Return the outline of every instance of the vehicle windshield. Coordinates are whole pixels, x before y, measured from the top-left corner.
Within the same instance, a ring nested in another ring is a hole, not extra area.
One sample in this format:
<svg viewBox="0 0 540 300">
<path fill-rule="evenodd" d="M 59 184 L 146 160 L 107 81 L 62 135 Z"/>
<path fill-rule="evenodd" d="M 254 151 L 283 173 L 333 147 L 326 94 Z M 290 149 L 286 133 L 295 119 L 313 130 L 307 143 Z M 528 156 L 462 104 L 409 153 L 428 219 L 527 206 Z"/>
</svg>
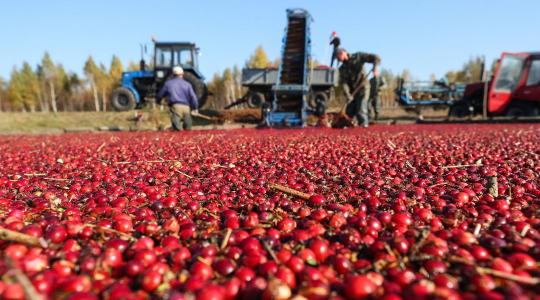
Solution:
<svg viewBox="0 0 540 300">
<path fill-rule="evenodd" d="M 536 60 L 532 61 L 528 76 L 527 82 L 527 86 L 538 85 L 540 85 L 540 58 Z"/>
<path fill-rule="evenodd" d="M 495 89 L 501 91 L 508 91 L 512 92 L 516 87 L 520 78 L 523 68 L 524 63 L 524 59 L 520 57 L 508 55 L 503 58 L 500 68 L 495 84 Z"/>
<path fill-rule="evenodd" d="M 172 56 L 172 49 L 168 48 L 156 48 L 156 53 L 155 66 L 158 67 L 166 67 L 168 68 L 172 67 L 172 60 L 171 62 Z"/>
<path fill-rule="evenodd" d="M 174 65 L 179 65 L 184 67 L 187 66 L 193 67 L 193 57 L 191 49 L 176 49 L 174 53 Z"/>
</svg>

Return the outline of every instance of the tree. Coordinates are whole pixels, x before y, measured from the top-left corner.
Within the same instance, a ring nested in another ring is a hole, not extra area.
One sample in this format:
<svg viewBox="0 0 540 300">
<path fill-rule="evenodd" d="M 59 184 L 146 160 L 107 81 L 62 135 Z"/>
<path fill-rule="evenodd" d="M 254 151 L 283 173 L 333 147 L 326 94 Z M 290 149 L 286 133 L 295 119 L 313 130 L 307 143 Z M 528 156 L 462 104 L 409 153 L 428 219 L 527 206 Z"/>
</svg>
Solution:
<svg viewBox="0 0 540 300">
<path fill-rule="evenodd" d="M 232 74 L 234 82 L 235 88 L 234 86 L 235 92 L 235 100 L 240 97 L 244 94 L 244 92 L 241 81 L 242 81 L 242 75 L 241 71 L 237 65 L 234 65 L 232 72 Z"/>
<path fill-rule="evenodd" d="M 490 70 L 490 74 L 493 75 L 494 75 L 498 66 L 500 60 L 497 58 L 498 59 L 494 59 L 491 65 Z"/>
<path fill-rule="evenodd" d="M 70 95 L 69 86 L 69 76 L 62 64 L 56 64 L 56 78 L 54 83 L 55 89 L 57 92 L 56 96 L 62 105 L 62 110 L 66 112 L 68 104 Z"/>
<path fill-rule="evenodd" d="M 115 55 L 113 55 L 109 69 L 108 75 L 106 69 L 102 64 L 101 69 L 102 74 L 101 74 L 103 82 L 102 91 L 103 110 L 106 111 L 106 103 L 109 95 L 113 89 L 120 85 L 121 80 L 123 71 L 123 66 L 119 58 Z"/>
<path fill-rule="evenodd" d="M 32 69 L 32 67 L 25 61 L 21 70 L 20 71 L 14 68 L 11 74 L 10 83 L 8 89 L 8 96 L 12 105 L 16 109 L 21 109 L 24 111 L 29 111 L 34 112 L 36 109 L 39 90 L 39 81 L 37 76 Z"/>
<path fill-rule="evenodd" d="M 454 82 L 471 83 L 480 81 L 482 78 L 482 73 L 484 66 L 484 59 L 480 55 L 476 57 L 472 57 L 466 62 L 465 62 L 460 70 L 447 72 L 445 76 L 448 82 Z"/>
<path fill-rule="evenodd" d="M 222 108 L 223 86 L 223 80 L 219 73 L 215 73 L 213 76 L 212 80 L 208 83 L 208 88 L 209 92 L 213 95 L 211 105 L 213 109 L 215 109 Z"/>
<path fill-rule="evenodd" d="M 397 86 L 397 82 L 396 77 L 391 70 L 384 68 L 382 68 L 380 72 L 380 76 L 385 80 L 387 87 L 387 89 L 394 90 Z"/>
<path fill-rule="evenodd" d="M 92 91 L 94 99 L 94 105 L 96 112 L 100 111 L 97 82 L 98 80 L 99 69 L 98 67 L 91 56 L 90 55 L 85 63 L 84 70 L 85 75 L 87 78 L 90 84 Z"/>
<path fill-rule="evenodd" d="M 42 65 L 38 65 L 36 69 L 36 75 L 38 79 L 39 84 L 38 101 L 40 106 L 40 110 L 43 112 L 49 112 L 49 103 L 47 99 L 47 86 L 43 69 Z"/>
<path fill-rule="evenodd" d="M 42 59 L 41 64 L 38 68 L 40 72 L 40 76 L 44 83 L 47 87 L 49 92 L 49 98 L 51 105 L 52 110 L 56 113 L 58 111 L 57 106 L 57 97 L 56 92 L 57 82 L 61 79 L 57 71 L 58 71 L 48 52 L 45 53 Z"/>
<path fill-rule="evenodd" d="M 65 83 L 65 90 L 67 94 L 69 99 L 68 104 L 69 110 L 73 111 L 74 109 L 74 105 L 75 99 L 73 98 L 78 98 L 78 95 L 82 94 L 83 91 L 82 86 L 82 82 L 79 77 L 76 73 L 71 73 L 65 78 L 67 79 Z"/>
<path fill-rule="evenodd" d="M 128 64 L 127 69 L 127 71 L 136 71 L 140 70 L 140 64 L 136 62 L 132 61 L 131 60 Z"/>
<path fill-rule="evenodd" d="M 222 76 L 223 80 L 224 101 L 224 105 L 226 106 L 230 104 L 235 101 L 234 86 L 234 82 L 232 72 L 230 68 L 226 68 L 224 71 Z"/>
<path fill-rule="evenodd" d="M 4 109 L 4 103 L 6 91 L 6 84 L 5 80 L 1 77 L 0 78 L 0 111 L 1 113 Z"/>
<path fill-rule="evenodd" d="M 111 90 L 120 84 L 122 77 L 123 70 L 123 66 L 120 59 L 115 55 L 113 55 L 110 66 L 109 71 L 109 76 L 111 80 L 111 84 L 110 88 Z"/>
<path fill-rule="evenodd" d="M 407 69 L 405 69 L 402 71 L 401 78 L 402 79 L 406 82 L 406 81 L 410 81 L 411 79 L 411 74 L 409 70 Z"/>
<path fill-rule="evenodd" d="M 321 64 L 318 60 L 314 59 L 310 59 L 312 60 L 309 60 L 308 64 L 310 69 L 315 68 L 321 65 Z"/>
<path fill-rule="evenodd" d="M 276 68 L 280 68 L 279 67 L 281 63 L 281 59 L 282 58 L 278 57 L 276 58 L 275 58 L 273 62 L 270 65 L 270 67 Z"/>
<path fill-rule="evenodd" d="M 258 46 L 255 50 L 254 54 L 252 55 L 246 63 L 246 67 L 251 68 L 267 68 L 270 64 L 270 62 L 266 53 L 262 46 Z"/>
<path fill-rule="evenodd" d="M 108 91 L 111 85 L 111 81 L 106 67 L 104 64 L 100 64 L 99 68 L 97 69 L 96 80 L 97 87 L 100 92 L 101 90 L 102 104 L 102 111 L 106 111 L 106 105 L 108 97 Z"/>
</svg>

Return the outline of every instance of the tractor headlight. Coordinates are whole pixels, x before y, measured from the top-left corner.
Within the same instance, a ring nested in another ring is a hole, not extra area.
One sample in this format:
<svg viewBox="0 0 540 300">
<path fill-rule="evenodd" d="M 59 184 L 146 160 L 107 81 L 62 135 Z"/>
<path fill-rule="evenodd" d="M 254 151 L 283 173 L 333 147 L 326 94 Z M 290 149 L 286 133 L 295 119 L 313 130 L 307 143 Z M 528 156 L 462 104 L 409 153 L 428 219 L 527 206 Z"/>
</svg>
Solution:
<svg viewBox="0 0 540 300">
<path fill-rule="evenodd" d="M 164 72 L 162 71 L 157 71 L 156 73 L 156 77 L 159 78 L 163 78 L 164 76 Z"/>
</svg>

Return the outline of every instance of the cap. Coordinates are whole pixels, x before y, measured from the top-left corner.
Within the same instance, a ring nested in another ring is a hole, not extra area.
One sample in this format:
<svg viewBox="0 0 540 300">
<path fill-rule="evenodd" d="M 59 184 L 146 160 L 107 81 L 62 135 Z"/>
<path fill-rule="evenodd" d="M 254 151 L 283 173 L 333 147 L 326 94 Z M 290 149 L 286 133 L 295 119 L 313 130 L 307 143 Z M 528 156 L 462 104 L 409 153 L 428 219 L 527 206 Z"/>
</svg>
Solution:
<svg viewBox="0 0 540 300">
<path fill-rule="evenodd" d="M 172 71 L 174 75 L 180 75 L 184 74 L 184 72 L 183 68 L 179 66 L 175 66 Z"/>
</svg>

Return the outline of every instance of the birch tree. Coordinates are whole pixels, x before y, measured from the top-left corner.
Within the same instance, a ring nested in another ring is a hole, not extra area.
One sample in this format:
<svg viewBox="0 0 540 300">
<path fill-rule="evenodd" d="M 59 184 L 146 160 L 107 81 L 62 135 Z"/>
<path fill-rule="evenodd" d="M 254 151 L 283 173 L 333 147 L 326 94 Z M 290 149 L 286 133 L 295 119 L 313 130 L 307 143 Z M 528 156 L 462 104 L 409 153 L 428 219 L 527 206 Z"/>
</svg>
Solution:
<svg viewBox="0 0 540 300">
<path fill-rule="evenodd" d="M 99 69 L 91 56 L 89 56 L 85 64 L 84 69 L 84 73 L 87 78 L 88 82 L 89 81 L 93 96 L 94 100 L 94 105 L 96 112 L 100 112 L 100 107 L 99 100 L 97 82 L 97 74 L 99 73 Z"/>
<path fill-rule="evenodd" d="M 41 62 L 42 73 L 45 84 L 49 93 L 49 99 L 51 104 L 51 108 L 54 113 L 58 112 L 57 101 L 57 91 L 56 82 L 58 79 L 57 69 L 48 52 L 45 52 Z"/>
</svg>

